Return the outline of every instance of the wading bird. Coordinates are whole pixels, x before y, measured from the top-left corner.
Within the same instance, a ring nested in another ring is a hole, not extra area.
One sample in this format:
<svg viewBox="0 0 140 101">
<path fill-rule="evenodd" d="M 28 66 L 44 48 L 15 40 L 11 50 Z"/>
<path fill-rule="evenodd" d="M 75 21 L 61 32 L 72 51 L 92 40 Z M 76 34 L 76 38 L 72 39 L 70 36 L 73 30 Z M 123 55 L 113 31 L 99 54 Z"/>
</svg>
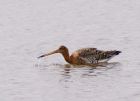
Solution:
<svg viewBox="0 0 140 101">
<path fill-rule="evenodd" d="M 57 53 L 61 53 L 66 61 L 67 62 L 70 64 L 77 65 L 81 65 L 96 66 L 101 62 L 107 62 L 112 58 L 117 55 L 120 55 L 118 54 L 122 52 L 120 51 L 115 51 L 117 50 L 110 51 L 106 51 L 98 50 L 95 48 L 84 48 L 77 50 L 70 55 L 69 54 L 68 48 L 65 46 L 60 46 L 58 49 L 46 54 L 40 56 L 37 58 L 40 58 L 51 55 Z"/>
</svg>

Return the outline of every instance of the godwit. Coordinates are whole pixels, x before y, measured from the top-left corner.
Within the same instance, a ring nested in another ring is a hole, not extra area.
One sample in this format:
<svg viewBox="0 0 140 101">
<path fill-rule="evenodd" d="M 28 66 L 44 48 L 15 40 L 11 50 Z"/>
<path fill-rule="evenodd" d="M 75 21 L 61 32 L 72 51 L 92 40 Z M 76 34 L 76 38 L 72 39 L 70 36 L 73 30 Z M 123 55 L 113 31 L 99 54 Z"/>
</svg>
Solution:
<svg viewBox="0 0 140 101">
<path fill-rule="evenodd" d="M 120 51 L 115 51 L 117 50 L 111 51 L 106 51 L 98 50 L 95 48 L 83 48 L 78 50 L 74 52 L 73 52 L 71 56 L 69 54 L 68 48 L 65 46 L 60 46 L 58 49 L 46 54 L 40 56 L 37 58 L 40 58 L 50 55 L 57 53 L 61 53 L 66 61 L 67 62 L 70 64 L 79 65 L 84 65 L 95 66 L 95 64 L 97 64 L 101 62 L 106 62 L 110 60 L 112 58 L 117 55 L 120 55 L 118 54 L 122 52 Z"/>
</svg>

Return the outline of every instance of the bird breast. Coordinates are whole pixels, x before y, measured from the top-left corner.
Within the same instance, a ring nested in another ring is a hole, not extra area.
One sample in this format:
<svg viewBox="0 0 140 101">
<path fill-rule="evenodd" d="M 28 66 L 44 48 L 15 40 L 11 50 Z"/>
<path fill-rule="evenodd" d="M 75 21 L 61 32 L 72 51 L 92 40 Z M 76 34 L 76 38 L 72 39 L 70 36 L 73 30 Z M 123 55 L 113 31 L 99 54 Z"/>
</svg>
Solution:
<svg viewBox="0 0 140 101">
<path fill-rule="evenodd" d="M 78 52 L 76 52 L 72 53 L 72 55 L 70 57 L 71 63 L 74 64 L 79 64 L 78 57 L 79 59 L 79 55 Z"/>
</svg>

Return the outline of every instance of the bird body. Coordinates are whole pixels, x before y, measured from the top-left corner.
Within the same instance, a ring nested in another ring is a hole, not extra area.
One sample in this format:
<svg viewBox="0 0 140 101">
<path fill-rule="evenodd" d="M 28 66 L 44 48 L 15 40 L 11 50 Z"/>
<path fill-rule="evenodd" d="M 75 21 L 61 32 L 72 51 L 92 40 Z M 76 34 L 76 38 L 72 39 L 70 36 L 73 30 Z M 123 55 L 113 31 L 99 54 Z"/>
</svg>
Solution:
<svg viewBox="0 0 140 101">
<path fill-rule="evenodd" d="M 111 51 L 106 51 L 98 50 L 95 48 L 84 48 L 77 50 L 70 55 L 69 54 L 68 48 L 64 46 L 60 46 L 59 49 L 56 50 L 52 52 L 39 56 L 38 58 L 40 58 L 56 53 L 61 53 L 66 61 L 71 64 L 80 65 L 91 65 L 98 64 L 100 62 L 106 62 L 110 60 L 112 58 L 122 52 L 120 51 L 115 51 L 117 50 Z"/>
</svg>

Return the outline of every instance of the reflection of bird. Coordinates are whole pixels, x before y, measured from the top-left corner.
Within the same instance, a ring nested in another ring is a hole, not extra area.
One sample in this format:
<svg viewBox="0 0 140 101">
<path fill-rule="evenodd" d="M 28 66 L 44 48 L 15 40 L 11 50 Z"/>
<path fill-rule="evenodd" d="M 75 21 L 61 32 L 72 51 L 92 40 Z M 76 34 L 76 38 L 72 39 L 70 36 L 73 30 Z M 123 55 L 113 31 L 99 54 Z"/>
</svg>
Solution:
<svg viewBox="0 0 140 101">
<path fill-rule="evenodd" d="M 106 51 L 98 50 L 95 48 L 83 48 L 78 50 L 74 52 L 73 52 L 71 56 L 69 54 L 68 48 L 64 46 L 60 46 L 58 49 L 47 54 L 42 55 L 37 58 L 40 58 L 50 55 L 57 53 L 61 53 L 66 61 L 71 64 L 80 65 L 91 65 L 98 64 L 100 62 L 106 62 L 108 61 L 113 57 L 119 54 L 120 53 L 122 52 L 120 51 L 115 51 L 117 50 L 111 51 Z"/>
</svg>

